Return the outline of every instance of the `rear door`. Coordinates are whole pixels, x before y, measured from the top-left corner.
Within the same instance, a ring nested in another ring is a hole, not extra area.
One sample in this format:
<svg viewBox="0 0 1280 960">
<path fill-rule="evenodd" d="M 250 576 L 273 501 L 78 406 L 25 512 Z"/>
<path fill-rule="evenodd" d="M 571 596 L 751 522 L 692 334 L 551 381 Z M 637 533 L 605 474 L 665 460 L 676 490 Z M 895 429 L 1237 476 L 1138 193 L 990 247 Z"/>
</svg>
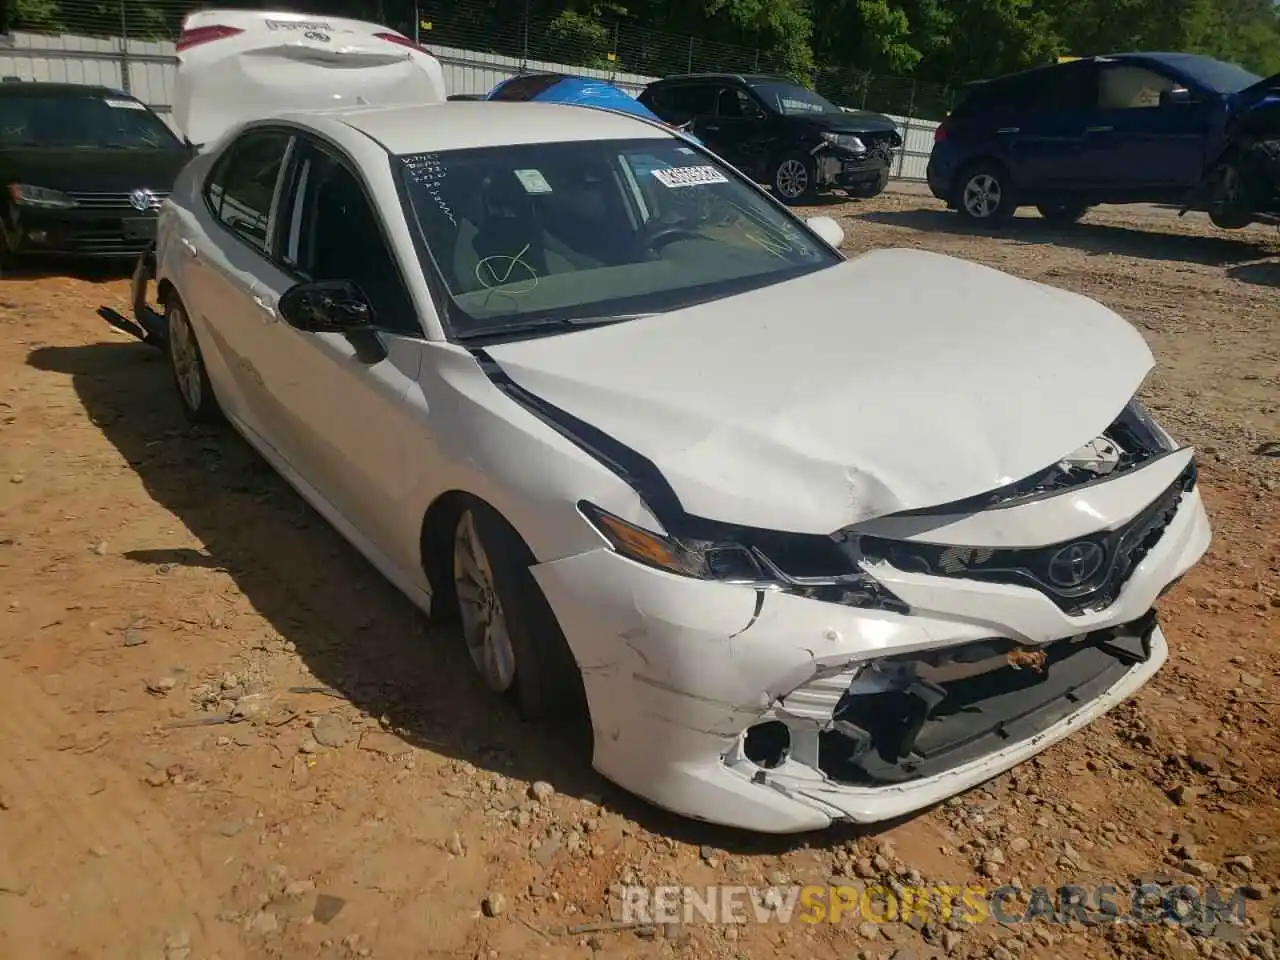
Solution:
<svg viewBox="0 0 1280 960">
<path fill-rule="evenodd" d="M 1209 130 L 1215 105 L 1207 96 L 1192 94 L 1172 75 L 1155 64 L 1099 60 L 1097 106 L 1086 137 L 1087 165 L 1097 184 L 1132 191 L 1192 188 L 1202 176 Z"/>
<path fill-rule="evenodd" d="M 278 405 L 264 381 L 256 351 L 262 325 L 271 318 L 264 312 L 258 285 L 269 266 L 269 240 L 277 210 L 278 184 L 294 139 L 290 130 L 278 127 L 258 127 L 241 134 L 215 160 L 191 209 L 177 207 L 176 239 L 179 268 L 177 284 L 208 363 L 219 367 L 210 371 L 226 410 L 283 455 Z"/>
<path fill-rule="evenodd" d="M 997 136 L 1008 137 L 1011 162 L 1015 179 L 1022 188 L 1037 191 L 1069 190 L 1083 185 L 1088 178 L 1082 162 L 1095 86 L 1093 67 L 1091 61 L 1079 61 L 1027 74 L 1009 96 L 1014 106 L 1009 121 L 996 130 Z"/>
</svg>

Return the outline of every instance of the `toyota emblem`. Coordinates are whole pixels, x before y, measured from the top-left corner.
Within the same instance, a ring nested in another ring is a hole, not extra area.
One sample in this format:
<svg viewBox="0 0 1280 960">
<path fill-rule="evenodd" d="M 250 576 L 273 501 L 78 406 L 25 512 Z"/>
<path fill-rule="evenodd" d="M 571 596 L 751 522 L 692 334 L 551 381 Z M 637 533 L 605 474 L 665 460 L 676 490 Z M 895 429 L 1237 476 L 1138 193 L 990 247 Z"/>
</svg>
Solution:
<svg viewBox="0 0 1280 960">
<path fill-rule="evenodd" d="M 155 195 L 149 190 L 140 189 L 132 191 L 129 195 L 129 201 L 132 207 L 141 212 L 147 211 L 152 206 L 155 201 Z"/>
<path fill-rule="evenodd" d="M 1047 570 L 1050 580 L 1059 587 L 1068 588 L 1077 587 L 1093 578 L 1102 567 L 1105 561 L 1105 551 L 1099 544 L 1089 541 L 1080 541 L 1061 548 L 1049 560 Z"/>
</svg>

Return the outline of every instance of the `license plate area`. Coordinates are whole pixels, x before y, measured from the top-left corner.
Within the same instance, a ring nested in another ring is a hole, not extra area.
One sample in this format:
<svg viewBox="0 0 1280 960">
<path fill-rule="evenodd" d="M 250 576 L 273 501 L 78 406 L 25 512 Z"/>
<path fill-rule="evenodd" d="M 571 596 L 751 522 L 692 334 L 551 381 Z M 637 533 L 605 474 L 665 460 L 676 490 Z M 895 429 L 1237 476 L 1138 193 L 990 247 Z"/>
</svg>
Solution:
<svg viewBox="0 0 1280 960">
<path fill-rule="evenodd" d="M 153 216 L 145 218 L 127 218 L 122 221 L 124 238 L 132 240 L 154 240 L 156 235 L 156 220 Z"/>
</svg>

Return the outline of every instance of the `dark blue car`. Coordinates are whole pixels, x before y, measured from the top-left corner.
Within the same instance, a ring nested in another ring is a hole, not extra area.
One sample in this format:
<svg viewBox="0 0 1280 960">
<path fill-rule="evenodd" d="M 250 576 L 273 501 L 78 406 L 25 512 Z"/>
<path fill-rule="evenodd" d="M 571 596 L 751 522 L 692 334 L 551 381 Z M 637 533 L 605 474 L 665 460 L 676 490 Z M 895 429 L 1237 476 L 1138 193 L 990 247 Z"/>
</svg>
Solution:
<svg viewBox="0 0 1280 960">
<path fill-rule="evenodd" d="M 1221 152 L 1226 122 L 1246 91 L 1262 79 L 1243 68 L 1208 57 L 1181 53 L 1133 53 L 1088 58 L 1013 74 L 971 85 L 964 100 L 937 130 L 927 172 L 931 192 L 970 221 L 996 222 L 1009 218 L 1021 205 L 1035 205 L 1045 217 L 1062 222 L 1078 220 L 1090 206 L 1101 203 L 1181 203 L 1202 179 L 1206 165 Z"/>
</svg>

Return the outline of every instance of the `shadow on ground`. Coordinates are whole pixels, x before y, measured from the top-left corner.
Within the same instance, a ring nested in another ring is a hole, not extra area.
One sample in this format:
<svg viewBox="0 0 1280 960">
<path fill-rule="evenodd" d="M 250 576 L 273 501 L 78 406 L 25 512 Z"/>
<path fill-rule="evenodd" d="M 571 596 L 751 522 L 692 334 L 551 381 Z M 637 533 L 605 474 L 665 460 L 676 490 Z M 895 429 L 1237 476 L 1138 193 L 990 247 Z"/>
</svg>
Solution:
<svg viewBox="0 0 1280 960">
<path fill-rule="evenodd" d="M 1280 261 L 1274 260 L 1263 261 L 1236 265 L 1228 269 L 1227 274 L 1233 279 L 1252 284 L 1276 287 L 1280 287 Z"/>
<path fill-rule="evenodd" d="M 226 570 L 240 590 L 283 640 L 290 641 L 313 674 L 373 717 L 387 717 L 408 743 L 509 776 L 551 782 L 560 793 L 597 799 L 651 831 L 693 844 L 708 844 L 734 852 L 779 853 L 812 839 L 759 836 L 694 822 L 662 812 L 611 786 L 590 769 L 587 734 L 525 725 L 510 706 L 489 694 L 475 675 L 461 638 L 451 625 L 434 626 L 351 547 L 230 428 L 191 428 L 183 418 L 164 357 L 145 345 L 120 342 L 71 347 L 42 347 L 31 351 L 27 362 L 37 369 L 69 375 L 88 414 L 137 473 L 152 499 L 172 513 L 206 546 L 204 552 L 184 547 L 135 551 L 128 559 L 147 565 L 178 565 Z M 824 845 L 848 841 L 855 829 L 839 827 L 816 837 Z"/>
<path fill-rule="evenodd" d="M 1141 229 L 1114 224 L 1083 222 L 1067 225 L 1055 225 L 1039 217 L 1018 217 L 999 227 L 971 225 L 952 212 L 920 209 L 849 214 L 851 219 L 864 219 L 871 222 L 931 232 L 944 232 L 964 236 L 1005 238 L 1013 242 L 1075 248 L 1089 254 L 1114 254 L 1163 261 L 1189 261 L 1214 266 L 1226 266 L 1259 259 L 1271 253 L 1271 245 L 1264 239 L 1243 239 L 1224 236 L 1202 236 L 1161 232 L 1157 228 Z"/>
</svg>

